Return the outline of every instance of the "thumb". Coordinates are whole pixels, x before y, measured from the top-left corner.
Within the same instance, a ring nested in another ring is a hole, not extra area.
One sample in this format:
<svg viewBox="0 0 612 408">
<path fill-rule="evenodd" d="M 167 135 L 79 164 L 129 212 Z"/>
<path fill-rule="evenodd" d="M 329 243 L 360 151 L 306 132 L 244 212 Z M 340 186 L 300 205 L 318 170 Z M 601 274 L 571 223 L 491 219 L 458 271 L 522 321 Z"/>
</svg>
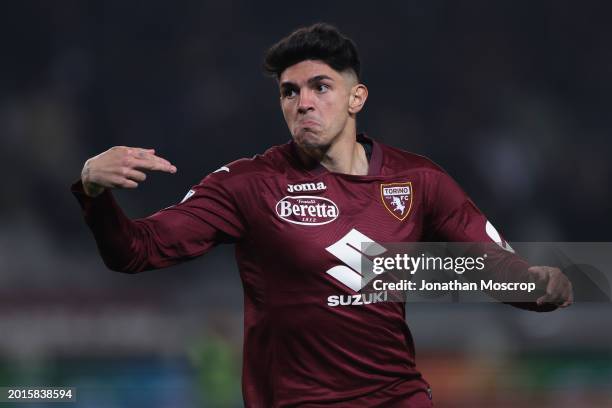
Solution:
<svg viewBox="0 0 612 408">
<path fill-rule="evenodd" d="M 527 271 L 529 272 L 531 278 L 533 278 L 535 282 L 541 284 L 545 285 L 548 281 L 549 276 L 548 272 L 548 268 L 543 266 L 531 266 L 533 267 L 529 267 Z"/>
</svg>

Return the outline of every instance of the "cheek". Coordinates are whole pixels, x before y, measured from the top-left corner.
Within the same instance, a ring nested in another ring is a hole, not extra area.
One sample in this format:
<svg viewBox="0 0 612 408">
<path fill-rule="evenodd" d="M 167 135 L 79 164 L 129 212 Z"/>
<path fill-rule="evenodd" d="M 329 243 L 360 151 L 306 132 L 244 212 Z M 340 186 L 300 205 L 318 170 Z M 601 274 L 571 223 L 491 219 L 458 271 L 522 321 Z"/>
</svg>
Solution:
<svg viewBox="0 0 612 408">
<path fill-rule="evenodd" d="M 286 104 L 281 104 L 281 109 L 284 118 L 287 123 L 290 123 L 292 119 L 292 115 L 290 113 L 291 110 L 290 109 Z"/>
<path fill-rule="evenodd" d="M 344 122 L 346 116 L 348 116 L 348 106 L 346 105 L 344 100 L 335 100 L 333 101 L 329 101 L 325 103 L 324 111 L 324 115 L 328 123 L 337 123 Z"/>
</svg>

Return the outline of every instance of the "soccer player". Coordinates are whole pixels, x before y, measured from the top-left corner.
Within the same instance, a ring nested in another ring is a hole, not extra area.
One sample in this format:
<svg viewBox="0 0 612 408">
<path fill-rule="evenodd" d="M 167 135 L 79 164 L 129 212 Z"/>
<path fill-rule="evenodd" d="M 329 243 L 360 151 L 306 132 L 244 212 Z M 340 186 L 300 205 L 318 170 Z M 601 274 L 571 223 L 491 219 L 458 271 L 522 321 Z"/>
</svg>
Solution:
<svg viewBox="0 0 612 408">
<path fill-rule="evenodd" d="M 145 171 L 176 172 L 176 167 L 150 149 L 116 146 L 86 161 L 79 181 L 72 186 L 106 265 L 113 270 L 131 273 L 165 267 L 200 256 L 221 243 L 234 243 L 245 297 L 243 383 L 244 402 L 247 407 L 324 406 L 347 407 L 428 407 L 432 405 L 429 385 L 416 368 L 413 340 L 404 319 L 404 303 L 383 301 L 379 296 L 359 294 L 362 288 L 361 243 L 440 241 L 505 243 L 477 207 L 443 170 L 426 158 L 387 146 L 356 132 L 356 118 L 368 98 L 368 89 L 360 81 L 360 63 L 354 43 L 330 25 L 318 24 L 297 30 L 270 48 L 265 56 L 265 70 L 278 80 L 281 108 L 293 140 L 273 147 L 261 155 L 226 164 L 192 187 L 181 202 L 143 219 L 129 220 L 111 195 L 111 188 L 135 188 L 146 179 Z M 522 306 L 536 310 L 549 310 L 572 303 L 572 286 L 557 267 L 530 267 L 518 257 L 509 255 L 504 263 L 504 273 L 512 273 L 517 280 L 537 280 L 546 291 L 536 302 Z M 372 256 L 385 250 L 374 244 Z"/>
</svg>

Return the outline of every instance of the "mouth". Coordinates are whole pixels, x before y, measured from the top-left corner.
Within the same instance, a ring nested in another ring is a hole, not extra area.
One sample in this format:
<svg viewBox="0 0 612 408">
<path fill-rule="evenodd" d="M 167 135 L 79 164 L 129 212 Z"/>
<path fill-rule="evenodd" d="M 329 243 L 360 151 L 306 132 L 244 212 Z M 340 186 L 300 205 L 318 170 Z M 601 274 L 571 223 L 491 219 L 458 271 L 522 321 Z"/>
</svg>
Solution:
<svg viewBox="0 0 612 408">
<path fill-rule="evenodd" d="M 319 122 L 311 119 L 306 119 L 298 122 L 298 126 L 301 128 L 309 128 L 318 127 L 320 126 Z"/>
<path fill-rule="evenodd" d="M 319 129 L 314 125 L 319 125 L 314 122 L 310 124 L 304 122 L 299 125 L 294 131 L 293 135 L 298 144 L 305 144 L 303 143 L 309 144 L 318 140 L 319 138 Z"/>
</svg>

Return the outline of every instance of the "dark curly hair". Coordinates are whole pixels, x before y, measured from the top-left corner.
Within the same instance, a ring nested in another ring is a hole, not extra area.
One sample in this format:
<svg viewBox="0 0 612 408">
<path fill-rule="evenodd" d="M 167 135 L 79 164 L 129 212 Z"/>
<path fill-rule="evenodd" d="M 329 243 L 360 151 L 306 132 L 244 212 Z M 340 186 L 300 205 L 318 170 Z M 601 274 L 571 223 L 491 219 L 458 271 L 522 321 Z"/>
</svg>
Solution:
<svg viewBox="0 0 612 408">
<path fill-rule="evenodd" d="M 360 62 L 356 46 L 352 40 L 345 36 L 334 26 L 324 23 L 317 23 L 308 27 L 300 28 L 270 47 L 265 56 L 263 69 L 266 73 L 279 79 L 283 71 L 293 65 L 305 60 L 319 60 L 324 62 L 336 71 L 340 72 L 352 70 L 360 80 Z"/>
</svg>

